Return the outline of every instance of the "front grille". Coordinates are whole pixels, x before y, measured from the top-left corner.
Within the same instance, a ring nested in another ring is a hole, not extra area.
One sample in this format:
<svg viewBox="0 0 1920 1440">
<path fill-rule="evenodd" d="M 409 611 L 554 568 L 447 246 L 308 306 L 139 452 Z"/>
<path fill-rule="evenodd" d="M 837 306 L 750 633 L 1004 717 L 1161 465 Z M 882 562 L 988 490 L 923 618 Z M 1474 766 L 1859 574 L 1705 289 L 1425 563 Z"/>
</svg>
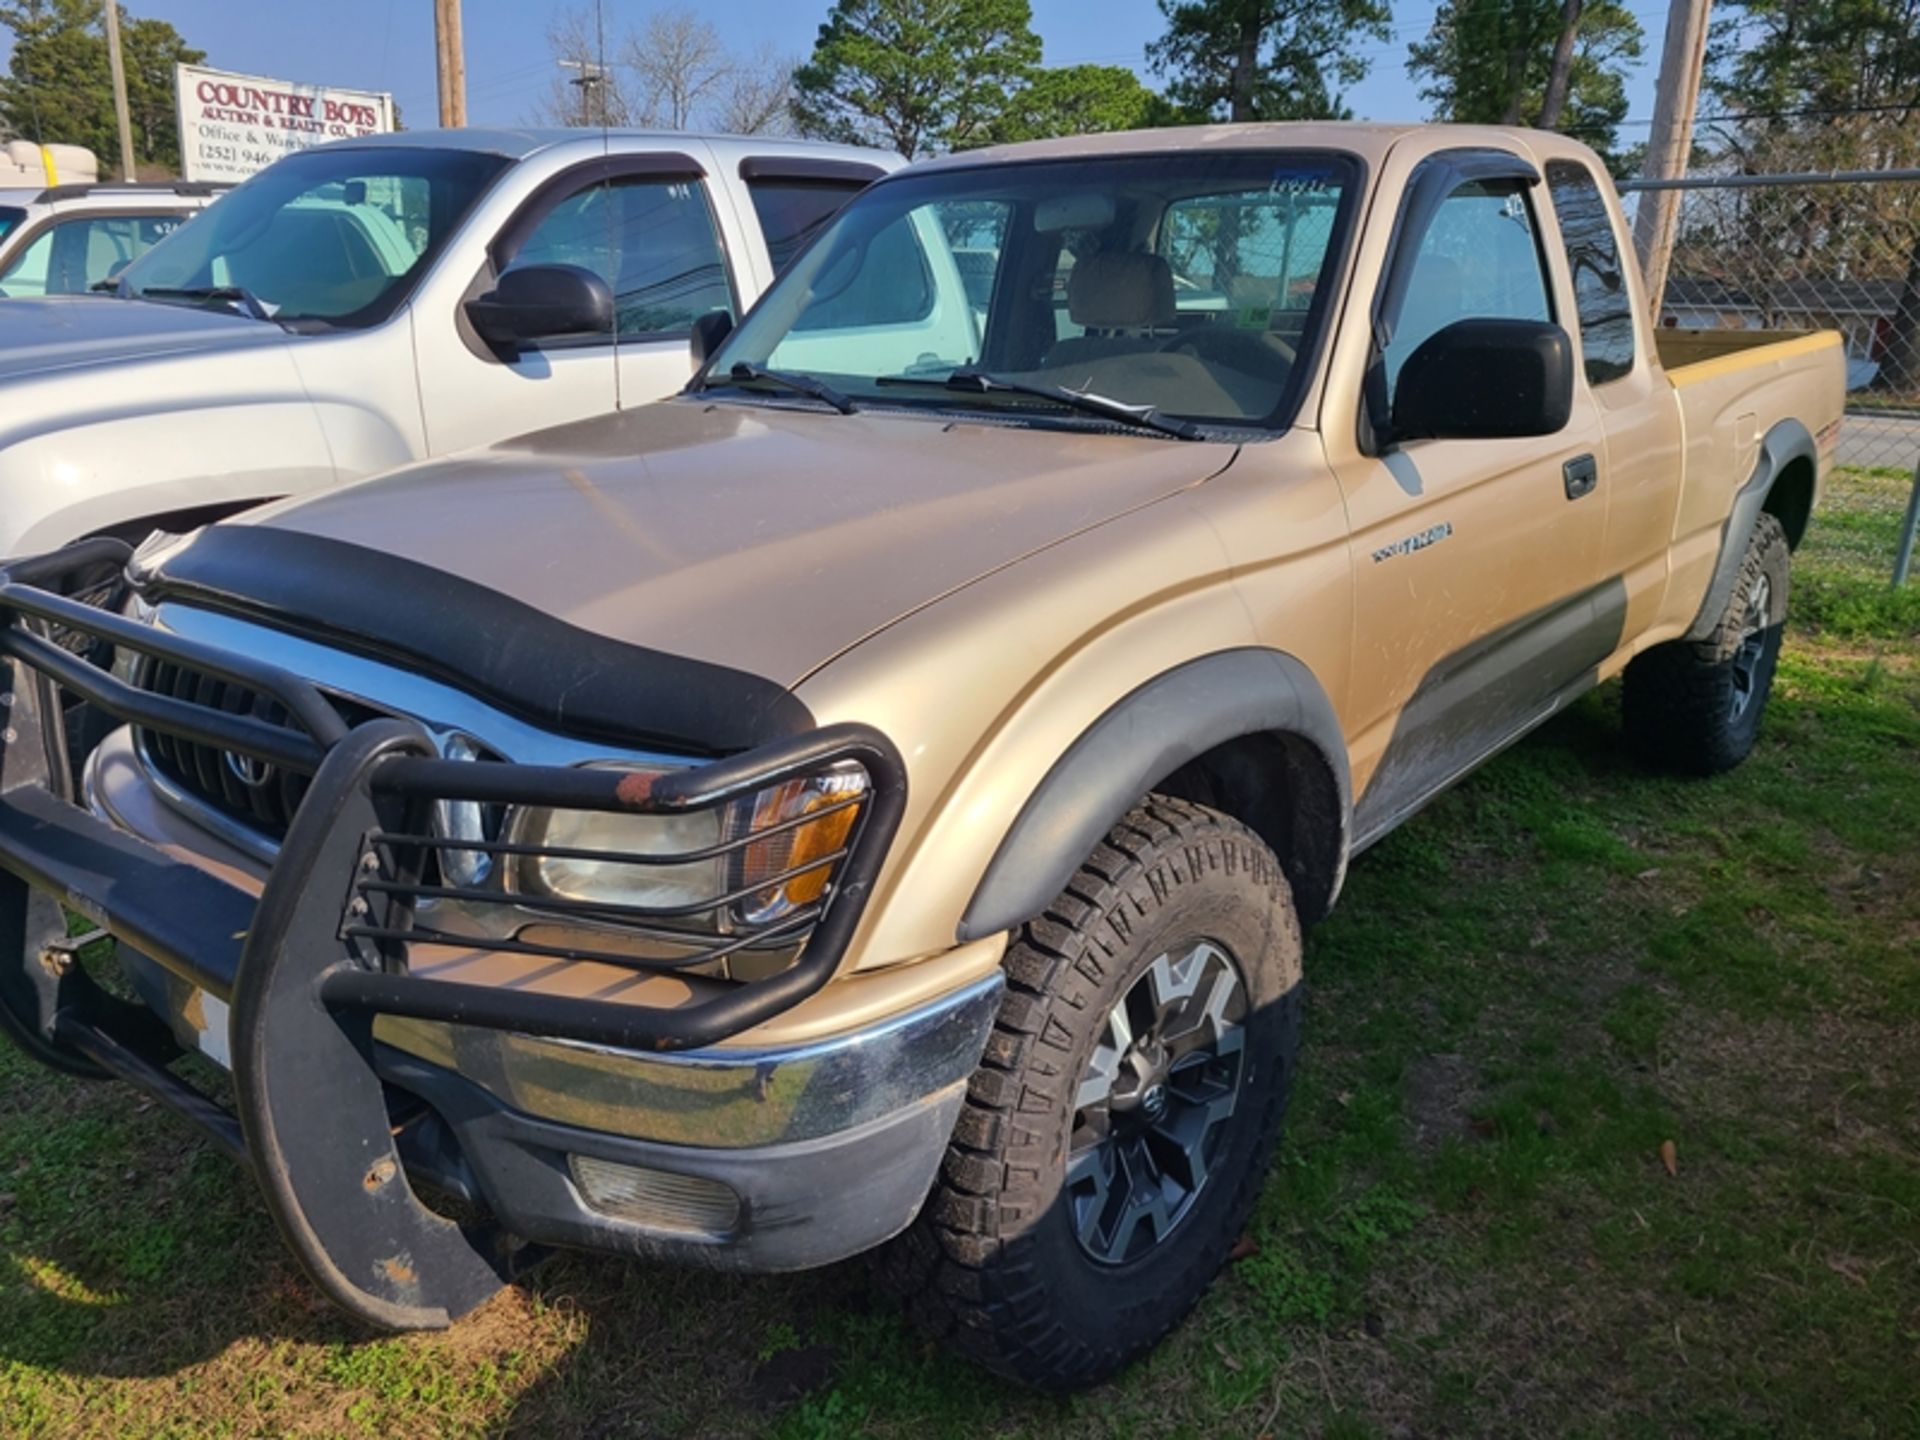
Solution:
<svg viewBox="0 0 1920 1440">
<path fill-rule="evenodd" d="M 310 784 L 309 777 L 262 760 L 142 727 L 135 727 L 135 740 L 151 769 L 195 799 L 272 840 L 282 840 Z M 301 733 L 284 705 L 259 691 L 164 661 L 143 657 L 135 670 L 136 687 L 201 706 L 247 715 L 297 734 Z M 332 697 L 328 698 L 350 726 L 372 717 L 375 712 Z"/>
</svg>

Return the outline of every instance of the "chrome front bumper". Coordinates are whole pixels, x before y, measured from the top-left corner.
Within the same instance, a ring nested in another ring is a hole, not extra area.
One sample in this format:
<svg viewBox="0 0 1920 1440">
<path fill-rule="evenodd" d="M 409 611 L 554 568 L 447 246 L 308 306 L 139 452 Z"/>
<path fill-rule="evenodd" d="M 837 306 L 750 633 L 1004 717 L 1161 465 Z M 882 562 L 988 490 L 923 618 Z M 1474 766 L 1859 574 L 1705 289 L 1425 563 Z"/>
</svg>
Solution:
<svg viewBox="0 0 1920 1440">
<path fill-rule="evenodd" d="M 860 1127 L 963 1086 L 980 1061 L 1004 983 L 997 972 L 938 1000 L 868 1027 L 810 1043 L 775 1047 L 719 1047 L 676 1053 L 650 1053 L 392 1017 L 375 1030 L 382 1043 L 467 1078 L 509 1107 L 535 1117 L 601 1132 L 670 1144 L 735 1149 L 805 1141 Z"/>
</svg>

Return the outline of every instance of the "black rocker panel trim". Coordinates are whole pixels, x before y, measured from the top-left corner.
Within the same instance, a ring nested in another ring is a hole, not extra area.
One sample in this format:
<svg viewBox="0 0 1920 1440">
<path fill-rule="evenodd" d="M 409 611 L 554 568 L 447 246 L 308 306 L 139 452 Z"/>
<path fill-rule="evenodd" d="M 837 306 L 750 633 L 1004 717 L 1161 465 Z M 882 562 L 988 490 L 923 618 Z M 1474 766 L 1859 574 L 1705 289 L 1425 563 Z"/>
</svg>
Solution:
<svg viewBox="0 0 1920 1440">
<path fill-rule="evenodd" d="M 731 753 L 809 731 L 815 724 L 806 706 L 777 682 L 736 669 L 630 644 L 584 630 L 488 587 L 402 557 L 331 538 L 266 526 L 210 526 L 138 583 L 149 600 L 176 599 L 248 618 L 325 644 L 395 663 L 477 696 L 533 723 L 568 733 L 695 754 Z"/>
</svg>

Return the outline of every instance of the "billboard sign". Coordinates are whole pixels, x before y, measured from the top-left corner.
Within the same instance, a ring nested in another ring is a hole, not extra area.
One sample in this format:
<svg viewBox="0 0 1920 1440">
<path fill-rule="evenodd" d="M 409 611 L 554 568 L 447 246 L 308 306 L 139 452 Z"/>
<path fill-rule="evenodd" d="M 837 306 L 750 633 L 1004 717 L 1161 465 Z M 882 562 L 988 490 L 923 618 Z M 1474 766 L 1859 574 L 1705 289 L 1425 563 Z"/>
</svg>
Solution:
<svg viewBox="0 0 1920 1440">
<path fill-rule="evenodd" d="M 289 153 L 328 141 L 388 132 L 394 129 L 392 95 L 302 84 L 184 65 L 175 66 L 183 178 L 194 181 L 239 182 Z"/>
</svg>

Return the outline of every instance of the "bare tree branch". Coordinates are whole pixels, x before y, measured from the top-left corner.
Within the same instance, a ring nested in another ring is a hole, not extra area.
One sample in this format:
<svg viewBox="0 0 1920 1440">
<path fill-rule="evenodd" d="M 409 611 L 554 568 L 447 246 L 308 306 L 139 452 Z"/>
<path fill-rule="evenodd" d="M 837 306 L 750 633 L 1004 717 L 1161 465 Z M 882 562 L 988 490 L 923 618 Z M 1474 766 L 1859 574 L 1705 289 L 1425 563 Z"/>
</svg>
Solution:
<svg viewBox="0 0 1920 1440">
<path fill-rule="evenodd" d="M 789 134 L 793 132 L 792 110 L 794 62 L 765 46 L 750 57 L 735 64 L 727 76 L 710 111 L 713 128 L 728 134 Z"/>
<path fill-rule="evenodd" d="M 658 10 L 648 17 L 640 31 L 627 39 L 621 51 L 625 65 L 637 76 L 640 121 L 648 126 L 678 130 L 690 129 L 703 105 L 715 98 L 736 67 L 715 27 L 689 9 Z"/>
</svg>

